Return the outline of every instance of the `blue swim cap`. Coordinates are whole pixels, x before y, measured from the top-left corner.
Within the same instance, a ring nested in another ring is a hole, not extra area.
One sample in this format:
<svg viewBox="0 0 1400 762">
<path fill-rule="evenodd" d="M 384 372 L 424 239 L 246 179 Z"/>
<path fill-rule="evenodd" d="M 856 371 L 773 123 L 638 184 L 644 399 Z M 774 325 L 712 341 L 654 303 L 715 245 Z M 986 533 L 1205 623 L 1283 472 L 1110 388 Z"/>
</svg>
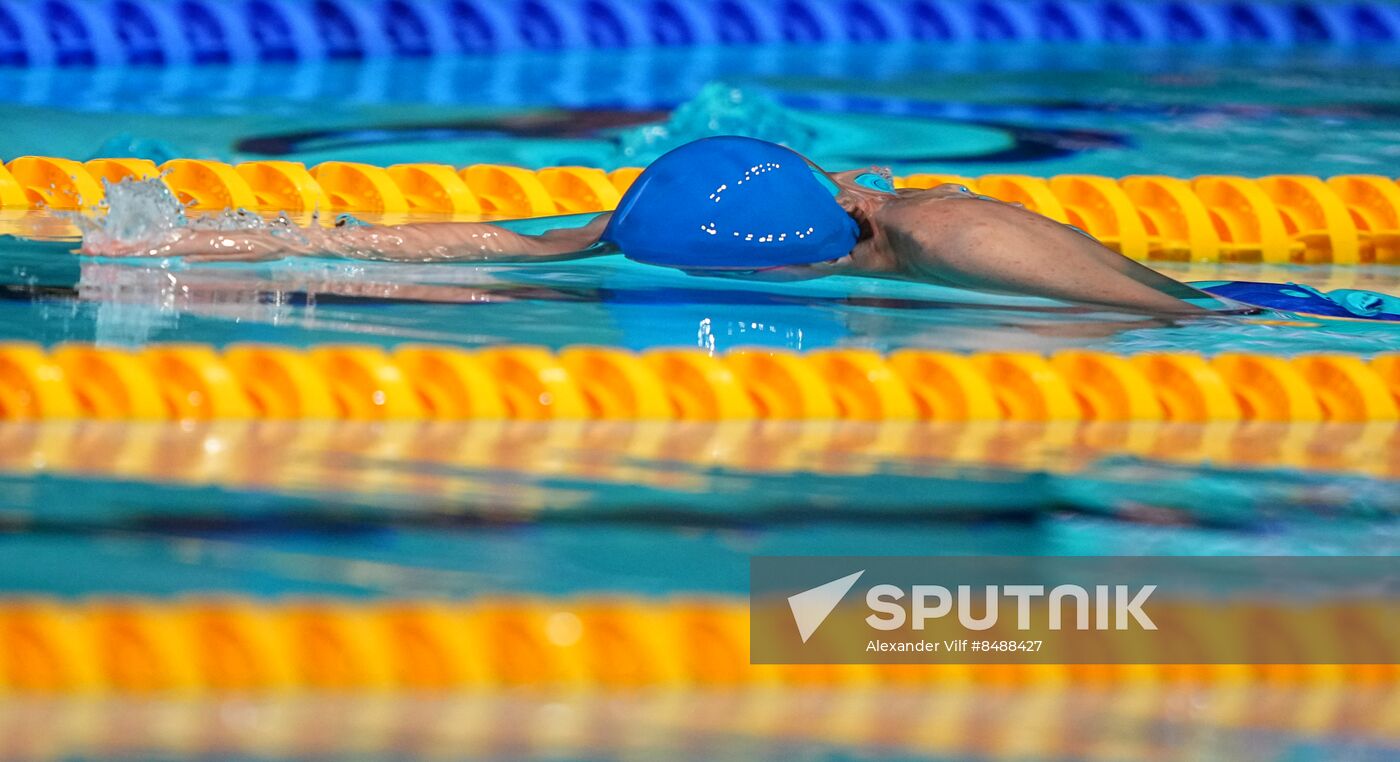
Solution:
<svg viewBox="0 0 1400 762">
<path fill-rule="evenodd" d="M 859 237 L 859 224 L 834 200 L 833 185 L 800 155 L 784 147 L 756 139 L 726 136 L 703 139 L 679 147 L 661 156 L 639 176 L 621 200 L 602 237 L 629 258 L 646 263 L 687 268 L 753 269 L 834 260 L 851 252 Z"/>
</svg>

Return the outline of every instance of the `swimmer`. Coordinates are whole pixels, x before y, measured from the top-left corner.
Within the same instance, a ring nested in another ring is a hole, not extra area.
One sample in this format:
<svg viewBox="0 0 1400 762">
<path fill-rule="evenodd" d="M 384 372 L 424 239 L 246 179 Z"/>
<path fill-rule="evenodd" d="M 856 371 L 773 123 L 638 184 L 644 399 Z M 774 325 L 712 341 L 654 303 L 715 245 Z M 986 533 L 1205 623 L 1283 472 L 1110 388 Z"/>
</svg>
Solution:
<svg viewBox="0 0 1400 762">
<path fill-rule="evenodd" d="M 895 189 L 888 171 L 876 168 L 829 173 L 786 147 L 749 138 L 717 137 L 692 142 L 663 155 L 637 178 L 614 211 L 537 235 L 527 235 L 490 223 L 433 223 L 282 230 L 228 231 L 181 229 L 153 245 L 85 246 L 84 253 L 103 255 L 187 256 L 193 259 L 246 261 L 298 256 L 328 256 L 401 262 L 546 262 L 616 254 L 644 263 L 677 268 L 696 275 L 774 281 L 845 275 L 902 280 L 1056 300 L 1155 315 L 1194 315 L 1222 309 L 1244 309 L 1271 300 L 1329 307 L 1329 297 L 1306 288 L 1268 284 L 1213 284 L 1205 291 L 1183 284 L 1112 251 L 1081 231 L 1020 207 L 973 193 L 961 185 L 944 185 L 928 189 Z M 1254 297 L 1247 304 L 1230 300 L 1230 295 Z"/>
</svg>

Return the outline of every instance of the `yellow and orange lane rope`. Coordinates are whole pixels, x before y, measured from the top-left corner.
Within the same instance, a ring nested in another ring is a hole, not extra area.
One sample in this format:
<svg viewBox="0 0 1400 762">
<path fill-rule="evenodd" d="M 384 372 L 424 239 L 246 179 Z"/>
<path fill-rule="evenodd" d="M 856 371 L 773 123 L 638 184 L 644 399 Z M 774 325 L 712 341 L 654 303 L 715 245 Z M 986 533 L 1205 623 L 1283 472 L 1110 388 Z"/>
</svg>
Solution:
<svg viewBox="0 0 1400 762">
<path fill-rule="evenodd" d="M 533 516 L 536 511 L 567 511 L 590 501 L 565 485 L 612 484 L 656 490 L 679 497 L 706 495 L 716 487 L 712 475 L 802 476 L 816 472 L 836 479 L 871 475 L 938 480 L 987 478 L 1004 481 L 1009 473 L 1091 474 L 1109 459 L 1133 458 L 1167 468 L 1198 466 L 1254 472 L 1266 469 L 1289 469 L 1379 479 L 1400 479 L 1400 423 L 1386 422 L 1351 424 L 1027 422 L 685 421 L 643 422 L 593 421 L 208 421 L 204 422 L 50 421 L 0 423 L 0 475 L 61 477 L 312 494 L 393 496 L 434 508 L 444 500 L 487 504 L 492 513 Z M 511 477 L 508 495 L 494 486 L 504 474 Z"/>
<path fill-rule="evenodd" d="M 1341 175 L 1329 178 L 1281 174 L 1259 178 L 1210 174 L 1189 179 L 1155 175 L 1114 178 L 1092 175 L 1063 175 L 1047 178 L 1002 173 L 972 178 L 952 175 L 916 174 L 896 179 L 898 187 L 921 188 L 952 182 L 993 197 L 1022 204 L 1049 217 L 1079 226 L 1126 256 L 1141 260 L 1331 264 L 1400 263 L 1400 185 L 1392 178 L 1376 175 Z M 47 208 L 74 209 L 95 206 L 105 198 L 101 180 L 160 177 L 191 209 L 214 211 L 237 208 L 266 212 L 343 212 L 386 215 L 421 214 L 470 219 L 543 216 L 611 210 L 641 170 L 632 166 L 608 172 L 592 167 L 564 166 L 533 170 L 497 164 L 478 164 L 459 168 L 443 164 L 409 163 L 384 168 L 362 163 L 329 161 L 310 168 L 292 161 L 250 161 L 237 164 L 178 158 L 159 165 L 144 159 L 106 158 L 82 162 L 56 157 L 16 157 L 0 168 L 0 210 Z"/>
<path fill-rule="evenodd" d="M 221 350 L 193 344 L 155 344 L 135 350 L 71 343 L 48 349 L 29 343 L 0 343 L 0 420 L 83 418 L 153 420 L 188 419 L 300 419 L 411 420 L 491 419 L 968 421 L 1216 421 L 1343 422 L 1392 421 L 1400 417 L 1400 353 L 1367 359 L 1343 354 L 1310 354 L 1289 358 L 1235 351 L 1208 357 L 1187 353 L 1149 353 L 1130 356 L 1073 349 L 1052 354 L 1000 351 L 966 354 L 910 349 L 884 354 L 864 349 L 832 349 L 799 353 L 744 348 L 715 356 L 699 349 L 659 349 L 638 353 L 618 348 L 578 346 L 555 352 L 536 346 L 500 346 L 474 350 L 409 344 L 391 350 L 369 345 L 324 345 L 303 349 L 263 345 L 233 345 Z"/>
<path fill-rule="evenodd" d="M 1400 688 L 1393 683 L 1299 685 L 1293 682 L 1187 681 L 1195 670 L 1183 669 L 1181 681 L 1110 683 L 1094 678 L 1075 683 L 952 680 L 931 685 L 843 686 L 761 685 L 698 690 L 618 689 L 508 689 L 408 694 L 357 693 L 209 694 L 175 698 L 159 694 L 0 696 L 0 736 L 6 739 L 7 758 L 32 762 L 112 757 L 173 759 L 456 758 L 467 752 L 534 760 L 583 757 L 685 758 L 700 749 L 743 749 L 745 757 L 825 744 L 833 751 L 874 746 L 887 756 L 1023 761 L 1030 758 L 1117 762 L 1129 757 L 1176 762 L 1231 757 L 1244 744 L 1267 759 L 1301 747 L 1343 758 L 1356 748 L 1394 748 L 1400 737 L 1394 716 Z"/>
<path fill-rule="evenodd" d="M 652 598 L 620 595 L 549 598 L 526 596 L 483 598 L 469 601 L 298 599 L 277 602 L 219 595 L 176 599 L 96 598 L 73 603 L 44 598 L 0 598 L 0 697 L 7 693 L 257 693 L 299 691 L 412 691 L 531 686 L 626 688 L 649 686 L 689 687 L 761 685 L 848 686 L 966 684 L 1163 683 L 1393 684 L 1400 680 L 1400 665 L 755 665 L 749 663 L 749 613 L 744 599 L 700 597 Z"/>
</svg>

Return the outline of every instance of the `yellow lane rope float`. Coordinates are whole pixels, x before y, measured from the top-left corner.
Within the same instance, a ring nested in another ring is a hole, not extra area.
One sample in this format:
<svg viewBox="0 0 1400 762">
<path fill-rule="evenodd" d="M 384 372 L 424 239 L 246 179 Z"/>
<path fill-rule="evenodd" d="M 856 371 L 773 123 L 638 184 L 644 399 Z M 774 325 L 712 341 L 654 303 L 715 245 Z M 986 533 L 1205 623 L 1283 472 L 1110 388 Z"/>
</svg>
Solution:
<svg viewBox="0 0 1400 762">
<path fill-rule="evenodd" d="M 1244 742 L 1271 759 L 1275 749 L 1314 748 L 1322 758 L 1347 758 L 1346 748 L 1393 748 L 1400 734 L 1393 719 L 1399 692 L 1394 684 L 1364 685 L 1163 682 L 1106 684 L 1092 680 L 1080 684 L 948 683 L 925 687 L 746 686 L 722 690 L 534 689 L 477 690 L 414 696 L 387 696 L 371 693 L 168 696 L 135 694 L 0 697 L 0 737 L 7 739 L 7 759 L 41 762 L 99 758 L 208 760 L 341 758 L 450 759 L 478 750 L 525 761 L 567 758 L 687 758 L 698 748 L 742 748 L 754 756 L 799 745 L 828 744 L 833 752 L 873 746 L 885 757 L 983 760 L 1072 759 L 1087 762 L 1118 762 L 1125 759 L 1183 762 L 1227 758 Z"/>
<path fill-rule="evenodd" d="M 0 424 L 0 473 L 25 478 L 41 475 L 126 482 L 341 495 L 395 496 L 433 506 L 445 496 L 490 495 L 490 512 L 530 517 L 537 511 L 569 510 L 587 501 L 555 484 L 613 484 L 645 487 L 679 495 L 703 495 L 714 489 L 714 479 L 750 474 L 779 477 L 818 471 L 836 477 L 890 476 L 942 480 L 965 469 L 993 469 L 996 473 L 1093 474 L 1107 463 L 1131 458 L 1167 469 L 1206 467 L 1254 472 L 1277 469 L 1400 480 L 1400 424 L 1393 422 L 1299 424 L 1256 422 L 1062 422 L 662 421 L 658 422 L 560 421 L 162 421 L 51 420 Z M 515 477 L 508 497 L 494 491 L 491 482 L 506 473 Z M 538 490 L 520 486 L 538 481 Z"/>
<path fill-rule="evenodd" d="M 1345 758 L 1350 748 L 1392 748 L 1400 736 L 1392 719 L 1398 690 L 1392 685 L 1361 686 L 1167 683 L 1103 685 L 1090 684 L 946 684 L 926 689 L 850 687 L 755 686 L 721 691 L 551 690 L 472 691 L 411 697 L 358 694 L 164 697 L 127 694 L 104 696 L 28 696 L 0 703 L 0 737 L 6 738 L 8 758 L 36 762 L 97 758 L 202 760 L 339 758 L 450 759 L 478 750 L 523 761 L 567 758 L 686 758 L 697 748 L 742 748 L 754 756 L 777 756 L 768 751 L 826 743 L 832 752 L 876 746 L 884 756 L 991 760 L 1061 759 L 1106 762 L 1134 759 L 1179 762 L 1226 758 L 1244 742 L 1265 755 L 1302 746 Z"/>
<path fill-rule="evenodd" d="M 965 354 L 909 349 L 884 354 L 862 349 L 831 349 L 801 353 L 747 348 L 715 356 L 699 349 L 660 349 L 637 353 L 617 348 L 578 346 L 556 352 L 533 346 L 500 346 L 474 350 L 411 344 L 391 350 L 366 345 L 323 345 L 307 349 L 234 344 L 221 352 L 199 344 L 157 344 L 134 350 L 70 343 L 47 350 L 30 343 L 0 343 L 0 420 L 81 418 L 150 420 L 245 419 L 449 420 L 470 418 L 660 420 L 778 419 L 783 420 L 1221 421 L 1354 422 L 1400 419 L 1400 354 L 1385 354 L 1368 361 L 1346 354 L 1311 354 L 1290 358 L 1236 352 L 1207 357 L 1185 353 L 1148 353 L 1131 356 L 1072 349 L 1047 356 L 1010 350 Z"/>
<path fill-rule="evenodd" d="M 696 687 L 760 685 L 851 686 L 957 684 L 1193 683 L 1400 684 L 1400 665 L 750 665 L 748 601 L 737 598 L 586 596 L 568 598 L 504 597 L 458 602 L 430 600 L 351 601 L 336 599 L 259 600 L 234 597 L 197 597 L 182 599 L 98 598 L 74 603 L 42 598 L 0 599 L 0 694 L 85 693 L 162 694 L 385 691 L 437 691 L 524 686 L 575 688 Z M 1320 603 L 1315 616 L 1330 617 L 1330 609 Z"/>
<path fill-rule="evenodd" d="M 1134 259 L 1201 262 L 1400 264 L 1400 187 L 1394 179 L 1377 175 L 1342 175 L 1326 179 L 1296 174 L 1256 178 L 1209 174 L 1191 179 L 1144 175 L 1116 179 L 1091 175 L 1063 175 L 1047 178 L 1005 174 L 971 178 L 952 175 L 916 174 L 896 179 L 897 187 L 922 188 L 953 182 L 1083 228 L 1110 247 Z M 19 157 L 0 168 L 0 210 L 40 208 L 75 209 L 99 205 L 105 196 L 100 180 L 159 177 L 193 210 L 217 211 L 235 208 L 266 212 L 416 214 L 478 219 L 543 216 L 611 210 L 642 170 L 624 167 L 611 172 L 580 166 L 550 167 L 534 171 L 512 166 L 480 164 L 459 169 L 445 164 L 411 163 L 383 168 L 361 163 L 329 161 L 310 168 L 291 161 L 250 161 L 235 165 L 215 161 L 176 159 L 159 166 L 145 159 L 95 159 L 82 163 L 60 157 Z"/>
</svg>

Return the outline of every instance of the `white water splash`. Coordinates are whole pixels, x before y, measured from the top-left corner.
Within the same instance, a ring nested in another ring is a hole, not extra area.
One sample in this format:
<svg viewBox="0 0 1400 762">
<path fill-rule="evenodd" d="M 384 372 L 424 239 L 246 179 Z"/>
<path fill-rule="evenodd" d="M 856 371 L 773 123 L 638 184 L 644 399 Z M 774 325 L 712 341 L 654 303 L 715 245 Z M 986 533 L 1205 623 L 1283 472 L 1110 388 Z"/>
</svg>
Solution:
<svg viewBox="0 0 1400 762">
<path fill-rule="evenodd" d="M 649 162 L 668 150 L 698 139 L 719 135 L 742 135 L 785 145 L 799 152 L 806 152 L 815 138 L 812 130 L 794 117 L 793 113 L 762 91 L 737 87 L 723 83 L 710 83 L 702 88 L 694 98 L 676 108 L 666 122 L 641 126 L 623 131 L 619 136 L 619 147 L 622 155 L 632 162 Z"/>
<path fill-rule="evenodd" d="M 114 184 L 104 179 L 105 201 L 94 210 L 78 213 L 63 213 L 64 217 L 77 226 L 82 236 L 83 253 L 111 256 L 139 256 L 159 254 L 159 247 L 178 238 L 187 231 L 209 230 L 230 231 L 265 231 L 296 238 L 303 229 L 283 214 L 270 220 L 243 209 L 193 216 L 186 214 L 186 207 L 160 178 L 141 179 L 126 178 Z M 311 224 L 318 222 L 313 214 Z"/>
</svg>

